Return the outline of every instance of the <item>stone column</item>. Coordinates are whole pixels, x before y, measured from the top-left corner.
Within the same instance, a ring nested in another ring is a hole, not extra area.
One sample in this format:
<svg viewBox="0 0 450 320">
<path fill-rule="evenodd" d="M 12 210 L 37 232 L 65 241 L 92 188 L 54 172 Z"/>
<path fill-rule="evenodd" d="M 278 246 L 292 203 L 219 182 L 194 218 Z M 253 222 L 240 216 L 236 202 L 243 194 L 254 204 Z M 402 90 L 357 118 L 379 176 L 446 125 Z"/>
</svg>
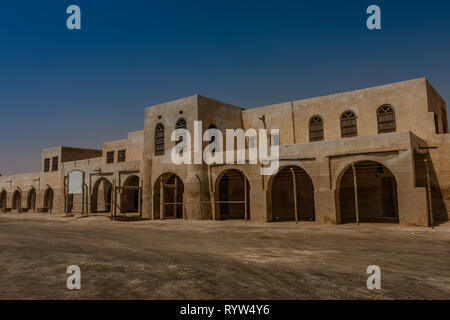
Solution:
<svg viewBox="0 0 450 320">
<path fill-rule="evenodd" d="M 319 191 L 315 191 L 314 195 L 315 217 L 316 223 L 323 224 L 335 224 L 340 223 L 337 212 L 336 208 L 337 202 L 335 196 L 336 192 L 333 190 L 323 190 Z"/>
<path fill-rule="evenodd" d="M 253 190 L 255 189 L 250 189 L 249 195 L 250 207 L 250 221 L 263 222 L 267 222 L 271 221 L 271 215 L 268 211 L 267 204 L 267 194 L 266 190 L 259 189 Z"/>
<path fill-rule="evenodd" d="M 148 159 L 141 161 L 140 177 L 143 182 L 142 197 L 142 218 L 149 218 L 154 219 L 153 212 L 153 205 L 152 207 L 153 198 L 151 180 L 152 160 Z"/>
</svg>

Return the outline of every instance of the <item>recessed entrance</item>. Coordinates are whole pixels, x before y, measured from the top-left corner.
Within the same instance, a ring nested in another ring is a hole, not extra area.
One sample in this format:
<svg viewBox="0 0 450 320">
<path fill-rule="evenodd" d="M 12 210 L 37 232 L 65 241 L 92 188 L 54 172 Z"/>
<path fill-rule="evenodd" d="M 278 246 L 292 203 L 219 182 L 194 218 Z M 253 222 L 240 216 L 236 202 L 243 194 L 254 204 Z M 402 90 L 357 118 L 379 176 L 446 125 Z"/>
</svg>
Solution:
<svg viewBox="0 0 450 320">
<path fill-rule="evenodd" d="M 29 212 L 35 212 L 36 208 L 36 192 L 34 188 L 31 188 L 28 193 L 27 200 L 27 208 Z"/>
<path fill-rule="evenodd" d="M 250 207 L 249 196 L 250 186 L 246 177 L 240 170 L 232 169 L 225 172 L 221 177 L 218 184 L 218 200 L 219 216 L 221 220 L 239 219 L 244 220 L 250 218 Z"/>
<path fill-rule="evenodd" d="M 140 180 L 138 176 L 132 175 L 126 179 L 123 185 L 120 196 L 121 198 L 120 206 L 122 210 L 122 212 L 127 213 L 139 213 L 139 184 Z"/>
<path fill-rule="evenodd" d="M 398 215 L 397 184 L 394 175 L 383 164 L 373 161 L 361 161 L 347 168 L 341 177 L 339 187 L 340 214 L 342 223 L 367 222 L 386 222 L 399 223 Z"/>
<path fill-rule="evenodd" d="M 49 212 L 51 213 L 53 206 L 53 202 L 54 194 L 53 189 L 49 187 L 49 188 L 46 189 L 44 195 L 43 212 Z"/>
<path fill-rule="evenodd" d="M 271 189 L 271 205 L 272 221 L 315 221 L 314 195 L 314 187 L 311 179 L 304 169 L 297 166 L 289 166 L 282 169 L 272 178 Z"/>
<path fill-rule="evenodd" d="M 112 183 L 105 178 L 100 178 L 102 179 L 97 180 L 93 187 L 91 199 L 91 211 L 94 213 L 104 213 L 111 212 L 112 204 Z"/>
<path fill-rule="evenodd" d="M 157 219 L 164 218 L 162 219 L 171 218 L 183 218 L 183 209 L 184 211 L 183 201 L 184 185 L 181 179 L 175 174 L 169 173 L 165 173 L 158 178 L 155 183 L 154 188 L 154 201 L 153 206 L 154 218 Z M 161 218 L 161 209 L 163 213 Z M 163 195 L 161 198 L 161 194 Z"/>
</svg>

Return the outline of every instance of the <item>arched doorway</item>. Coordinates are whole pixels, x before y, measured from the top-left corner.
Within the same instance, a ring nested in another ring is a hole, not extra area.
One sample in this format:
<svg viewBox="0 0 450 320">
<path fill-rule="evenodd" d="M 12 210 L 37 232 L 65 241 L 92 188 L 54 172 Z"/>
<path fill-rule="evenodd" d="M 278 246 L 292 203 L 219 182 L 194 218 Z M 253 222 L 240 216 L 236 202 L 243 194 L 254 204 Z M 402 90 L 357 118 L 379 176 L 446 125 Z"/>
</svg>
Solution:
<svg viewBox="0 0 450 320">
<path fill-rule="evenodd" d="M 153 215 L 155 219 L 161 219 L 161 202 L 163 202 L 162 206 L 163 210 L 162 219 L 171 218 L 183 218 L 183 201 L 184 185 L 182 181 L 176 174 L 168 173 L 164 173 L 157 179 L 154 186 L 153 209 Z M 163 192 L 163 196 L 161 199 L 161 190 Z"/>
<path fill-rule="evenodd" d="M 272 221 L 315 221 L 314 193 L 314 187 L 311 179 L 304 169 L 297 166 L 289 166 L 281 169 L 272 179 L 270 189 Z"/>
<path fill-rule="evenodd" d="M 126 179 L 121 190 L 120 198 L 121 200 L 120 206 L 123 212 L 128 213 L 139 213 L 139 184 L 140 180 L 138 176 L 132 175 Z"/>
<path fill-rule="evenodd" d="M 218 183 L 218 198 L 219 216 L 221 220 L 241 219 L 245 220 L 250 218 L 250 203 L 249 198 L 250 186 L 248 181 L 244 174 L 240 171 L 235 169 L 231 169 L 222 174 Z"/>
<path fill-rule="evenodd" d="M 12 209 L 17 211 L 20 212 L 21 210 L 21 192 L 19 190 L 15 190 L 13 193 L 12 204 Z"/>
<path fill-rule="evenodd" d="M 359 222 L 385 222 L 398 223 L 397 183 L 395 178 L 391 171 L 383 165 L 375 161 L 362 161 L 354 164 L 345 169 L 340 178 L 339 185 L 339 194 L 341 223 L 353 223 L 357 221 L 356 201 L 358 206 L 358 210 Z M 355 179 L 357 187 L 355 193 Z M 357 201 L 354 200 L 357 195 Z"/>
<path fill-rule="evenodd" d="M 6 204 L 7 196 L 7 192 L 3 189 L 0 193 L 0 211 L 2 212 L 6 212 Z"/>
<path fill-rule="evenodd" d="M 27 208 L 29 212 L 35 212 L 36 210 L 36 192 L 34 188 L 32 188 L 28 191 L 27 200 Z"/>
<path fill-rule="evenodd" d="M 112 185 L 110 181 L 105 178 L 100 178 L 102 179 L 97 180 L 94 185 L 92 190 L 91 201 L 91 212 L 96 213 L 100 213 L 111 212 L 112 204 Z"/>
<path fill-rule="evenodd" d="M 45 190 L 44 195 L 43 212 L 47 212 L 51 213 L 53 207 L 53 203 L 54 193 L 52 188 L 49 187 Z"/>
</svg>

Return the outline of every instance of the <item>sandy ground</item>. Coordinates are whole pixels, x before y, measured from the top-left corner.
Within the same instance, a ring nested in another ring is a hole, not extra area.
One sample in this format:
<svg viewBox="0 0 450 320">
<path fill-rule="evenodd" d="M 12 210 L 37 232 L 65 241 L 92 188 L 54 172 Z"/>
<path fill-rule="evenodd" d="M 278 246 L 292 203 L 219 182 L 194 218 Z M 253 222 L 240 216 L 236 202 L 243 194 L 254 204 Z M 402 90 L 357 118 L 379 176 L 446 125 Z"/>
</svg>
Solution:
<svg viewBox="0 0 450 320">
<path fill-rule="evenodd" d="M 432 230 L 428 228 L 411 228 L 388 225 L 350 225 L 324 226 L 307 223 L 249 223 L 234 221 L 189 221 L 183 220 L 115 222 L 101 216 L 82 218 L 27 213 L 23 214 L 0 214 L 0 299 L 414 299 L 448 299 L 450 295 L 450 227 L 444 226 Z M 378 265 L 381 269 L 381 290 L 368 290 L 366 284 L 367 276 L 366 270 L 369 265 Z M 81 269 L 81 290 L 68 290 L 66 268 L 70 265 L 78 265 Z"/>
</svg>

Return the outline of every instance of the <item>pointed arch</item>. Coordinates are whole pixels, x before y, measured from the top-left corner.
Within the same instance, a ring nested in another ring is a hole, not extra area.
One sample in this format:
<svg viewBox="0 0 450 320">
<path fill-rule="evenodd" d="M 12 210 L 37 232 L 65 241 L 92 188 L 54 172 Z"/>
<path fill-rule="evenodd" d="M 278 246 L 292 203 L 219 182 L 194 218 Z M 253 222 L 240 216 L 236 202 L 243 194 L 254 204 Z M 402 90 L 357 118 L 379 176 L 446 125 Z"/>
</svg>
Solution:
<svg viewBox="0 0 450 320">
<path fill-rule="evenodd" d="M 0 211 L 2 212 L 6 212 L 7 197 L 7 193 L 5 189 L 2 189 L 0 192 Z"/>
<path fill-rule="evenodd" d="M 13 192 L 12 202 L 12 206 L 11 209 L 14 210 L 18 210 L 16 211 L 21 212 L 22 207 L 21 202 L 21 191 L 17 189 Z"/>
<path fill-rule="evenodd" d="M 52 188 L 48 186 L 44 193 L 43 212 L 47 212 L 51 213 L 53 208 L 54 192 Z"/>
<path fill-rule="evenodd" d="M 33 187 L 28 191 L 27 198 L 27 206 L 28 212 L 36 212 L 36 191 L 34 187 Z"/>
</svg>

